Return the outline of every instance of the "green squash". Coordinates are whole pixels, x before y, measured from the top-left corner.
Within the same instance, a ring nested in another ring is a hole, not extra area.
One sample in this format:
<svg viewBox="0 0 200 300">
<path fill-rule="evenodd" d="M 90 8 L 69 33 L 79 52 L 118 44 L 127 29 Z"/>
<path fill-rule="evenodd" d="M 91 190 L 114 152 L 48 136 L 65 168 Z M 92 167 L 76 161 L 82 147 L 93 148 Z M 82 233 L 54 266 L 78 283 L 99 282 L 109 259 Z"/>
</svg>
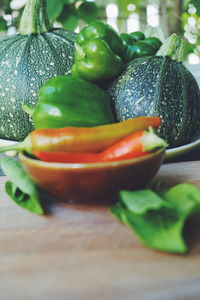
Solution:
<svg viewBox="0 0 200 300">
<path fill-rule="evenodd" d="M 46 0 L 28 0 L 23 13 L 20 24 L 19 34 L 8 37 L 0 41 L 0 138 L 19 141 L 24 139 L 29 132 L 33 129 L 33 125 L 32 120 L 28 114 L 23 111 L 22 104 L 27 104 L 34 107 L 37 103 L 38 97 L 37 93 L 40 87 L 49 79 L 56 76 L 70 74 L 73 62 L 74 42 L 76 34 L 62 29 L 51 29 L 49 22 L 46 9 Z"/>
<path fill-rule="evenodd" d="M 200 134 L 200 93 L 198 85 L 194 77 L 183 65 L 181 61 L 183 48 L 182 40 L 174 34 L 167 39 L 157 54 L 157 56 L 147 57 L 132 60 L 122 74 L 109 86 L 108 93 L 111 99 L 114 111 L 117 121 L 125 120 L 133 117 L 144 116 L 160 116 L 162 120 L 162 124 L 157 131 L 157 134 L 166 140 L 170 147 L 175 147 L 189 142 Z"/>
</svg>

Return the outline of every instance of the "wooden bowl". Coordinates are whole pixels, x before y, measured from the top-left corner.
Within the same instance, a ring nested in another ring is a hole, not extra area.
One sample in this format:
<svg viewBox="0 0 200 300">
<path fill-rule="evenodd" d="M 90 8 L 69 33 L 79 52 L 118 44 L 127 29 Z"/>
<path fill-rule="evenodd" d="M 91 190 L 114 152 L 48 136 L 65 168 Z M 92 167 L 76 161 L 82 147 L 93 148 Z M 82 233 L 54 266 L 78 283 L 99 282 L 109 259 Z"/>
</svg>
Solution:
<svg viewBox="0 0 200 300">
<path fill-rule="evenodd" d="M 42 161 L 28 157 L 25 153 L 20 153 L 19 158 L 23 166 L 29 175 L 37 185 L 62 202 L 89 204 L 100 204 L 111 203 L 115 201 L 119 190 L 127 189 L 132 190 L 144 187 L 151 181 L 159 169 L 164 158 L 164 151 L 160 150 L 156 152 L 140 158 L 112 162 L 96 163 L 72 163 L 51 163 Z"/>
</svg>

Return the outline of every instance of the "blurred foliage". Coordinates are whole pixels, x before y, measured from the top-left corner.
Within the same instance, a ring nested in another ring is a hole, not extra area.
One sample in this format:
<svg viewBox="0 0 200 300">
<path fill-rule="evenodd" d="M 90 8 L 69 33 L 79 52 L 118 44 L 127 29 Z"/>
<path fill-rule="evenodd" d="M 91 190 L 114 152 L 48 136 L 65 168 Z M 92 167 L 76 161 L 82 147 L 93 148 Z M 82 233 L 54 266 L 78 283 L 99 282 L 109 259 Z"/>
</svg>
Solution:
<svg viewBox="0 0 200 300">
<path fill-rule="evenodd" d="M 193 53 L 200 57 L 200 0 L 192 0 L 190 1 L 189 1 L 181 16 L 181 30 L 182 30 L 181 34 L 184 38 L 185 42 L 184 53 L 185 60 L 187 58 L 188 54 Z"/>
<path fill-rule="evenodd" d="M 129 15 L 133 13 L 133 11 L 130 9 L 128 9 L 129 5 L 134 5 L 133 8 L 134 6 L 134 13 L 137 12 L 139 12 L 140 9 L 143 4 L 141 0 L 126 0 L 120 1 L 122 0 L 116 0 L 116 4 L 118 5 L 119 10 L 121 14 L 122 15 L 126 18 L 130 16 Z"/>
<path fill-rule="evenodd" d="M 88 24 L 94 21 L 98 18 L 98 8 L 96 3 L 84 0 L 80 1 L 81 0 L 76 0 L 72 1 L 68 0 L 47 0 L 47 9 L 49 17 L 51 22 L 56 21 L 62 24 L 63 28 L 70 30 L 74 30 L 77 26 L 80 19 L 81 20 Z"/>
<path fill-rule="evenodd" d="M 79 20 L 83 22 L 83 24 L 88 24 L 94 21 L 98 18 L 98 7 L 95 1 L 93 2 L 85 0 L 47 0 L 47 9 L 49 18 L 51 23 L 55 22 L 59 23 L 64 28 L 70 30 L 74 30 L 78 25 Z M 11 5 L 12 0 L 0 0 L 0 31 L 4 31 L 10 26 L 15 26 L 17 29 L 19 26 L 20 18 L 23 11 L 24 6 L 17 10 L 12 10 Z M 11 15 L 11 21 L 7 22 L 5 20 L 5 15 Z"/>
<path fill-rule="evenodd" d="M 2 31 L 6 31 L 7 29 L 7 23 L 4 19 L 2 15 L 0 18 L 0 30 Z"/>
<path fill-rule="evenodd" d="M 191 4 L 196 8 L 196 13 L 199 17 L 200 15 L 200 1 L 198 0 L 191 0 L 190 3 Z"/>
<path fill-rule="evenodd" d="M 99 0 L 94 1 L 88 0 L 47 0 L 47 7 L 49 18 L 52 24 L 61 25 L 64 29 L 75 30 L 79 26 L 84 26 L 100 18 L 106 17 L 103 13 L 102 7 L 110 3 L 115 3 L 118 5 L 119 15 L 118 25 L 120 26 L 120 22 L 123 23 L 123 20 L 128 18 L 132 14 L 137 12 L 140 16 L 140 22 L 144 25 L 146 22 L 145 13 L 146 7 L 149 3 L 155 5 L 161 9 L 161 5 L 165 4 L 167 11 L 167 16 L 170 33 L 174 29 L 169 27 L 173 24 L 172 18 L 178 18 L 178 22 L 180 23 L 179 34 L 185 39 L 185 57 L 187 57 L 189 53 L 196 53 L 200 58 L 200 0 L 121 0 L 111 0 L 113 1 Z M 21 15 L 23 11 L 23 7 L 14 10 L 12 9 L 11 0 L 0 0 L 0 31 L 7 31 L 8 27 L 13 26 L 18 29 Z M 180 15 L 177 16 L 174 12 L 175 2 L 177 1 L 182 4 L 182 9 Z M 163 21 L 161 15 L 161 26 Z M 10 15 L 10 19 L 6 17 Z"/>
</svg>

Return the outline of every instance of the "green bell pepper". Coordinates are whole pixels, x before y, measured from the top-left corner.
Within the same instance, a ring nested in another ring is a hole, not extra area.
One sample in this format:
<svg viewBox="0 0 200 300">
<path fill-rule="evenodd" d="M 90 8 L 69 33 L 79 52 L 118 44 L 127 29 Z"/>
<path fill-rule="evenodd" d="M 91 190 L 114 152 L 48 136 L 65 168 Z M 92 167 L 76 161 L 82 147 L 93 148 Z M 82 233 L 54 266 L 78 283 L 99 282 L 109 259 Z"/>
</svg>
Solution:
<svg viewBox="0 0 200 300">
<path fill-rule="evenodd" d="M 125 33 L 121 33 L 120 36 L 123 41 L 124 44 L 127 48 L 126 54 L 127 60 L 127 62 L 131 60 L 132 59 L 141 57 L 146 56 L 151 56 L 156 54 L 162 44 L 162 43 L 158 38 L 154 37 L 150 37 L 146 38 L 144 34 L 141 32 L 137 31 L 129 34 Z"/>
<path fill-rule="evenodd" d="M 48 128 L 60 128 L 69 126 L 82 127 L 89 127 L 112 123 L 115 121 L 112 113 L 110 100 L 105 92 L 95 84 L 79 78 L 71 76 L 61 76 L 49 79 L 39 91 L 39 99 L 32 114 L 35 129 Z M 27 107 L 25 109 L 27 112 Z"/>
<path fill-rule="evenodd" d="M 139 31 L 134 31 L 136 32 L 131 32 L 130 35 L 132 38 L 135 38 L 133 39 L 137 42 L 145 39 L 145 37 L 144 33 L 143 33 Z"/>
<path fill-rule="evenodd" d="M 162 43 L 159 38 L 155 37 L 149 37 L 145 39 L 145 42 L 151 44 L 156 50 L 157 51 L 158 51 L 162 44 Z"/>
<path fill-rule="evenodd" d="M 74 56 L 75 62 L 72 68 L 72 74 L 74 75 L 90 81 L 97 81 L 105 79 L 110 79 L 115 77 L 119 75 L 123 69 L 124 65 L 125 57 L 124 58 L 126 48 L 124 45 L 122 40 L 116 31 L 110 26 L 100 21 L 96 21 L 83 28 L 77 36 L 75 46 L 75 54 Z"/>
<path fill-rule="evenodd" d="M 121 33 L 120 35 L 120 39 L 121 38 L 123 43 L 125 46 L 130 45 L 136 44 L 135 43 L 135 41 L 134 36 L 133 38 L 130 34 L 126 33 Z"/>
<path fill-rule="evenodd" d="M 140 40 L 142 41 L 139 41 L 134 45 L 129 46 L 129 50 L 128 50 L 130 58 L 131 59 L 137 58 L 145 56 L 151 56 L 155 55 L 157 51 L 155 49 L 150 43 L 145 42 L 145 40 Z"/>
</svg>

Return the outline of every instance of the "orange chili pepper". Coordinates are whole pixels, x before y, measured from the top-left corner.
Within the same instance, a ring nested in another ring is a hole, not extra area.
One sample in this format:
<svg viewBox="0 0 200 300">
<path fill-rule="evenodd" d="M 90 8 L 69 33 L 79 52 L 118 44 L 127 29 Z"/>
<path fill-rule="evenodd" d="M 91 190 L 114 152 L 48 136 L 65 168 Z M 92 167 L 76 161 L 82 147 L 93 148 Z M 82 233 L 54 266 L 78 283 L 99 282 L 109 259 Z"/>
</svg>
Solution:
<svg viewBox="0 0 200 300">
<path fill-rule="evenodd" d="M 6 147 L 0 148 L 0 152 L 11 151 L 11 150 L 22 151 L 26 151 L 32 153 L 35 151 L 60 152 L 97 152 L 101 151 L 114 143 L 118 140 L 130 134 L 139 130 L 146 130 L 150 126 L 156 128 L 160 126 L 161 121 L 159 117 L 138 117 L 136 118 L 130 119 L 122 122 L 99 126 L 93 127 L 82 128 L 76 127 L 69 127 L 54 129 L 41 129 L 33 130 L 23 142 L 19 143 Z"/>
</svg>

